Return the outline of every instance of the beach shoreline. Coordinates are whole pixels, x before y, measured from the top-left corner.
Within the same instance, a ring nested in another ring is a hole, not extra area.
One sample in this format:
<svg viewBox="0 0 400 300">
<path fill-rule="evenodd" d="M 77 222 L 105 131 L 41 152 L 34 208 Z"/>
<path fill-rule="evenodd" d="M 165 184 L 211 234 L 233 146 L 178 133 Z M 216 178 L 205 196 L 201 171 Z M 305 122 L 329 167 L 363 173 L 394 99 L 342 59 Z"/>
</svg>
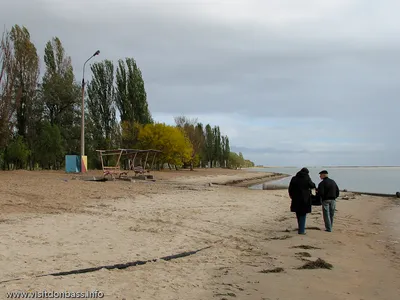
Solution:
<svg viewBox="0 0 400 300">
<path fill-rule="evenodd" d="M 5 299 L 6 292 L 21 290 L 73 291 L 96 290 L 103 292 L 106 299 L 232 299 L 331 299 L 372 299 L 395 300 L 399 294 L 400 270 L 396 237 L 392 223 L 394 203 L 386 198 L 344 193 L 348 200 L 339 199 L 333 233 L 324 233 L 320 208 L 314 208 L 307 220 L 307 236 L 296 235 L 296 222 L 294 214 L 289 212 L 290 200 L 285 190 L 255 190 L 233 185 L 246 185 L 253 180 L 268 180 L 253 171 L 216 169 L 189 171 L 170 171 L 154 173 L 156 181 L 133 181 L 86 182 L 73 179 L 74 175 L 57 172 L 30 172 L 26 171 L 0 172 L 0 233 L 2 237 L 0 241 L 0 299 Z M 146 264 L 120 269 L 102 269 L 82 274 L 37 277 L 45 274 L 149 260 Z M 333 265 L 333 269 L 302 270 L 298 268 L 319 258 Z M 166 261 L 159 258 L 186 253 L 195 251 L 190 255 Z M 302 246 L 312 249 L 294 248 Z"/>
</svg>

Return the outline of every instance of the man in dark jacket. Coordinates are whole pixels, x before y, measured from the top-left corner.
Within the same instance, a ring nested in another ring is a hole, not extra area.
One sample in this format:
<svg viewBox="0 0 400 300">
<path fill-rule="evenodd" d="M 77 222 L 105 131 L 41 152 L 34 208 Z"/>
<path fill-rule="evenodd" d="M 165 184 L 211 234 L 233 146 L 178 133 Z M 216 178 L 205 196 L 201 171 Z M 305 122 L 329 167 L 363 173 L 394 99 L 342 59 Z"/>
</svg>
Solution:
<svg viewBox="0 0 400 300">
<path fill-rule="evenodd" d="M 306 215 L 311 212 L 311 189 L 316 189 L 315 183 L 311 179 L 309 175 L 309 171 L 307 168 L 303 168 L 291 179 L 288 191 L 291 199 L 291 212 L 295 212 L 296 214 L 298 225 L 298 234 L 305 234 Z"/>
<path fill-rule="evenodd" d="M 328 173 L 325 169 L 319 173 L 322 181 L 321 181 L 318 186 L 317 192 L 321 199 L 322 203 L 323 216 L 326 230 L 328 232 L 332 231 L 333 222 L 336 206 L 336 200 L 339 196 L 339 189 L 335 181 L 328 177 Z"/>
</svg>

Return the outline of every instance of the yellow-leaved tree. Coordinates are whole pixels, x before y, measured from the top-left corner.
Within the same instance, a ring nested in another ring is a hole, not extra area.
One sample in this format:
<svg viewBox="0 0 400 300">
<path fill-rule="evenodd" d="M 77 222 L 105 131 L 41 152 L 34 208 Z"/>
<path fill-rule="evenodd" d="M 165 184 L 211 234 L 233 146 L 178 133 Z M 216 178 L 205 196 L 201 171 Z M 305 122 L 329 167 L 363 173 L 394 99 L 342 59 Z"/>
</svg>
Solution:
<svg viewBox="0 0 400 300">
<path fill-rule="evenodd" d="M 161 123 L 157 123 L 153 124 L 147 124 L 140 128 L 138 135 L 138 144 L 141 149 L 153 149 L 163 151 L 158 157 L 158 162 L 162 164 L 165 163 L 171 164 L 177 166 L 181 166 L 185 163 L 189 162 L 192 158 L 193 147 L 189 140 L 179 128 Z"/>
</svg>

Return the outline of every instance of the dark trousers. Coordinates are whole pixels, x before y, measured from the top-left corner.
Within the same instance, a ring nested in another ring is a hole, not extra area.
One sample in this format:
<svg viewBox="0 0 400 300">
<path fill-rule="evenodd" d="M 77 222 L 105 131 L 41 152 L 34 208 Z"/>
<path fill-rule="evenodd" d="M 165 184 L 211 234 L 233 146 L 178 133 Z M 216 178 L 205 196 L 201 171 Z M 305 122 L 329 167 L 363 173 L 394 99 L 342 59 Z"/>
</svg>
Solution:
<svg viewBox="0 0 400 300">
<path fill-rule="evenodd" d="M 296 212 L 296 214 L 298 225 L 298 234 L 304 234 L 305 232 L 306 216 L 306 214 L 301 214 Z"/>
<path fill-rule="evenodd" d="M 336 205 L 336 200 L 324 200 L 322 203 L 323 218 L 324 220 L 326 231 L 331 232 L 332 230 L 333 222 L 335 213 Z"/>
</svg>

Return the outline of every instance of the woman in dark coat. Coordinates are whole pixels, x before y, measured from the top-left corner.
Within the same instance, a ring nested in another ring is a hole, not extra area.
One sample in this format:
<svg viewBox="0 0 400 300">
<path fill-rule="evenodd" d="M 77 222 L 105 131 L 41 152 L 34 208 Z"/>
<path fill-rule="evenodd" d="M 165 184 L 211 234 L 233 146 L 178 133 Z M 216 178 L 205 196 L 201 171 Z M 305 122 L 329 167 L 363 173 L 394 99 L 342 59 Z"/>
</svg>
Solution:
<svg viewBox="0 0 400 300">
<path fill-rule="evenodd" d="M 303 168 L 291 179 L 288 191 L 291 199 L 291 212 L 295 212 L 297 217 L 298 225 L 298 234 L 305 234 L 305 229 L 306 217 L 307 213 L 311 213 L 311 189 L 315 189 L 316 187 L 315 183 L 313 183 L 309 175 L 309 171 L 307 168 Z"/>
</svg>

